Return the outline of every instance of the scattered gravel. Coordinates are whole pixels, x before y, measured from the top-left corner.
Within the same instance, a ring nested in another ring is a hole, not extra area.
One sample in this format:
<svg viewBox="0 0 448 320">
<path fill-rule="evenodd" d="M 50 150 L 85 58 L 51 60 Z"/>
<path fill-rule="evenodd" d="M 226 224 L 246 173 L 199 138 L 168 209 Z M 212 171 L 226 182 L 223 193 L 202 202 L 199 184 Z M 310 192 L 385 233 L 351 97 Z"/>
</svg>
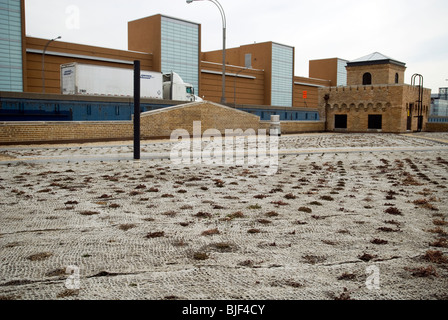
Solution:
<svg viewBox="0 0 448 320">
<path fill-rule="evenodd" d="M 163 299 L 167 297 L 182 299 L 255 299 L 448 299 L 448 251 L 447 244 L 448 224 L 448 150 L 446 134 L 423 134 L 412 135 L 366 134 L 307 134 L 280 137 L 279 169 L 275 175 L 262 175 L 258 166 L 172 165 L 168 157 L 173 144 L 168 141 L 142 141 L 142 161 L 133 162 L 132 142 L 98 144 L 39 146 L 15 146 L 0 148 L 0 299 Z"/>
</svg>

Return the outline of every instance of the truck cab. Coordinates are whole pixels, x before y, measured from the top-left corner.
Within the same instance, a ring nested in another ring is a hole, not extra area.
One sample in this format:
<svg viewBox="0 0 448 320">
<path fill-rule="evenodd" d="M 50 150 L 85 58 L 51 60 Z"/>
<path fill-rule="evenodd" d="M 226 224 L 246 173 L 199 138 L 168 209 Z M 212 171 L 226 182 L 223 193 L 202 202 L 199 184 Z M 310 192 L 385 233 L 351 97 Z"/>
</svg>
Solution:
<svg viewBox="0 0 448 320">
<path fill-rule="evenodd" d="M 164 99 L 174 100 L 181 101 L 194 101 L 203 100 L 196 96 L 195 97 L 194 89 L 193 85 L 184 82 L 182 78 L 175 72 L 171 72 L 163 75 L 163 95 Z"/>
</svg>

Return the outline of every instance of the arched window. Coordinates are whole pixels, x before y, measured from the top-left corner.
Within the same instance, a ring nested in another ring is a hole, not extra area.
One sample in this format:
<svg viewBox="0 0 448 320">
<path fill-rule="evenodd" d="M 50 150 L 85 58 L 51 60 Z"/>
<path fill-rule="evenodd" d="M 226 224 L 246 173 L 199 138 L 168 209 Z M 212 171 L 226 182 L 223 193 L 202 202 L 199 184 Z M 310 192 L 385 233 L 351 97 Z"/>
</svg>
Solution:
<svg viewBox="0 0 448 320">
<path fill-rule="evenodd" d="M 372 83 L 372 78 L 371 74 L 367 72 L 367 74 L 366 72 L 363 76 L 363 85 L 371 85 Z"/>
<path fill-rule="evenodd" d="M 395 75 L 395 84 L 398 84 L 399 82 L 399 76 L 397 72 Z"/>
</svg>

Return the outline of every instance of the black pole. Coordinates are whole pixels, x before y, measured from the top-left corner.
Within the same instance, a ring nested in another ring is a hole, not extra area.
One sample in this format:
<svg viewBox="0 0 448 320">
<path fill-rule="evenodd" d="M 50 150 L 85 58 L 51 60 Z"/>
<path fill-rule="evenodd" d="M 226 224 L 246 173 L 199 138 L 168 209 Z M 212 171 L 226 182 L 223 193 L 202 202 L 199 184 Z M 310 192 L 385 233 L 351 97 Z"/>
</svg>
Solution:
<svg viewBox="0 0 448 320">
<path fill-rule="evenodd" d="M 135 59 L 134 64 L 134 160 L 140 160 L 140 111 L 141 113 L 140 106 L 140 61 Z"/>
</svg>

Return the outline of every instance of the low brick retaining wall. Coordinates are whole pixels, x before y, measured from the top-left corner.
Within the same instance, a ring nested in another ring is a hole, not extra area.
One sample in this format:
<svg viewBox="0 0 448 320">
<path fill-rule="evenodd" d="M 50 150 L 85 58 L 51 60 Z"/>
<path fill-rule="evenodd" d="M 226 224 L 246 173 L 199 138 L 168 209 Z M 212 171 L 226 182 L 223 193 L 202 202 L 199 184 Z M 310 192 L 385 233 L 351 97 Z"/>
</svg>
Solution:
<svg viewBox="0 0 448 320">
<path fill-rule="evenodd" d="M 183 129 L 193 135 L 193 123 L 201 120 L 201 134 L 208 129 L 217 129 L 224 134 L 226 129 L 241 129 L 245 131 L 249 129 L 269 129 L 270 121 L 260 121 L 258 116 L 210 102 L 196 102 L 143 113 L 141 117 L 141 139 L 169 138 L 172 132 L 177 129 Z M 103 121 L 93 122 L 87 121 L 85 122 L 6 122 L 0 123 L 0 144 L 4 145 L 13 144 L 21 144 L 96 141 L 133 140 L 133 121 Z M 282 134 L 305 132 L 315 132 L 324 131 L 325 121 L 285 121 L 281 123 Z"/>
<path fill-rule="evenodd" d="M 448 132 L 448 123 L 427 123 L 426 130 L 426 131 L 431 132 Z"/>
</svg>

